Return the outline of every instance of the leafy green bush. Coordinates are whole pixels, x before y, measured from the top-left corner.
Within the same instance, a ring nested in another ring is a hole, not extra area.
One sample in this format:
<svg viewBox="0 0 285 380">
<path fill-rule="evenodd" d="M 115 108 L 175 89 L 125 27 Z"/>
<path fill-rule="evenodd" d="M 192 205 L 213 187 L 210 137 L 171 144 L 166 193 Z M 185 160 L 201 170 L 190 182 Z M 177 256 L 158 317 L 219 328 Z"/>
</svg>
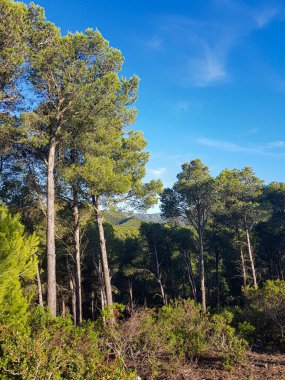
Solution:
<svg viewBox="0 0 285 380">
<path fill-rule="evenodd" d="M 239 339 L 230 325 L 232 314 L 228 312 L 218 315 L 211 316 L 204 312 L 191 301 L 181 301 L 158 310 L 152 309 L 144 309 L 134 312 L 130 318 L 123 320 L 120 314 L 123 310 L 122 305 L 115 305 L 113 314 L 118 318 L 115 324 L 104 324 L 99 321 L 95 322 L 86 322 L 80 327 L 74 326 L 71 318 L 52 318 L 46 309 L 39 307 L 34 309 L 29 318 L 29 327 L 26 331 L 16 330 L 14 326 L 0 325 L 0 371 L 2 380 L 18 378 L 24 380 L 32 379 L 105 380 L 135 380 L 135 373 L 148 380 L 166 378 L 179 372 L 179 368 L 194 358 L 198 358 L 202 356 L 217 356 L 224 360 L 225 367 L 229 368 L 242 358 L 246 344 L 243 339 Z"/>
<path fill-rule="evenodd" d="M 233 314 L 229 311 L 225 311 L 220 314 L 217 314 L 212 317 L 212 330 L 209 339 L 210 344 L 209 345 L 210 349 L 213 349 L 221 355 L 223 359 L 225 364 L 225 368 L 231 369 L 235 363 L 242 361 L 245 350 L 248 344 L 244 338 L 241 338 L 237 335 L 235 330 L 230 324 L 233 318 Z"/>
<path fill-rule="evenodd" d="M 247 342 L 252 343 L 254 342 L 255 327 L 251 325 L 248 321 L 244 321 L 238 323 L 237 331 L 239 336 L 245 339 L 246 339 Z"/>
<path fill-rule="evenodd" d="M 38 308 L 32 316 L 30 320 L 31 326 L 31 333 L 26 333 L 20 332 L 9 326 L 2 325 L 0 331 L 0 366 L 1 380 L 18 378 L 24 380 L 33 379 L 50 379 L 57 380 L 61 379 L 78 380 L 91 380 L 98 379 L 112 380 L 116 379 L 121 380 L 131 380 L 135 379 L 135 375 L 126 371 L 120 358 L 116 356 L 109 356 L 108 352 L 104 352 L 100 349 L 98 333 L 94 330 L 94 324 L 87 323 L 82 327 L 75 327 L 70 318 L 58 318 L 52 319 L 44 309 Z"/>
<path fill-rule="evenodd" d="M 244 312 L 244 319 L 254 326 L 255 330 L 255 338 L 260 340 L 267 346 L 277 346 L 284 351 L 285 347 L 285 281 L 277 280 L 273 281 L 268 279 L 262 288 L 256 290 L 254 289 L 248 289 L 246 306 Z"/>
<path fill-rule="evenodd" d="M 154 379 L 169 375 L 176 372 L 178 367 L 189 360 L 210 354 L 217 356 L 224 360 L 225 366 L 229 368 L 242 359 L 247 343 L 244 339 L 240 339 L 235 333 L 234 328 L 229 325 L 231 319 L 229 314 L 210 316 L 204 312 L 191 301 L 181 301 L 174 305 L 164 307 L 158 310 L 148 309 L 137 310 L 128 320 L 121 322 L 119 328 L 110 326 L 106 329 L 104 337 L 106 346 L 112 347 L 114 353 L 120 356 L 128 367 L 134 368 L 139 375 L 149 379 Z"/>
</svg>

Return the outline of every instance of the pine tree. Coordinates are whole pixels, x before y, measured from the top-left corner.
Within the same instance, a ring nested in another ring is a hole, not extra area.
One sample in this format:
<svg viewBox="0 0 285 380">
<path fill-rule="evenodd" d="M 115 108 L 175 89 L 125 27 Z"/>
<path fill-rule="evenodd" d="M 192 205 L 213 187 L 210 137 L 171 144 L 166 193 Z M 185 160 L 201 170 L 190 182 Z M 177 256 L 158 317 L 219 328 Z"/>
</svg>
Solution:
<svg viewBox="0 0 285 380">
<path fill-rule="evenodd" d="M 34 235 L 27 236 L 24 231 L 24 227 L 20 222 L 20 215 L 11 215 L 6 206 L 0 204 L 0 320 L 4 323 L 24 328 L 27 322 L 28 314 L 29 298 L 24 295 L 23 290 L 23 283 L 35 279 L 37 271 L 37 258 L 36 254 L 38 245 L 38 238 Z"/>
</svg>

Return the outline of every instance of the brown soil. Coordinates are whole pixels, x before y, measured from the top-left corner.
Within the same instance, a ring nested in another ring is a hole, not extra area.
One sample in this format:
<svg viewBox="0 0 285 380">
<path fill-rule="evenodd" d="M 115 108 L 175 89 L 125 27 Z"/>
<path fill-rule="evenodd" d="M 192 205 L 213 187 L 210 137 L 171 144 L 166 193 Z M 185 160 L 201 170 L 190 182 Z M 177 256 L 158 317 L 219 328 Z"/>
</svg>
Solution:
<svg viewBox="0 0 285 380">
<path fill-rule="evenodd" d="M 230 372 L 223 369 L 223 364 L 218 360 L 214 358 L 210 359 L 209 358 L 201 359 L 191 365 L 180 369 L 180 373 L 171 378 L 171 380 L 285 380 L 285 355 L 277 354 L 269 354 L 249 352 L 247 354 L 245 363 L 238 366 Z"/>
</svg>

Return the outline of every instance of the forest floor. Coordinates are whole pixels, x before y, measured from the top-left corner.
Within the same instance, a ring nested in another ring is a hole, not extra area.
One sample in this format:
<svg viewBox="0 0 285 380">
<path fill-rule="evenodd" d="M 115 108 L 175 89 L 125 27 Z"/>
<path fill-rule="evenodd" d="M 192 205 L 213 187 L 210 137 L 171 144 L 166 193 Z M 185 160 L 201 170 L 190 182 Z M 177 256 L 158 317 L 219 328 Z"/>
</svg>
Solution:
<svg viewBox="0 0 285 380">
<path fill-rule="evenodd" d="M 214 358 L 201 359 L 190 367 L 180 368 L 179 374 L 172 378 L 178 380 L 264 380 L 285 380 L 285 355 L 277 354 L 260 353 L 252 352 L 248 352 L 244 363 L 239 365 L 230 372 L 223 369 L 223 363 L 220 361 Z"/>
</svg>

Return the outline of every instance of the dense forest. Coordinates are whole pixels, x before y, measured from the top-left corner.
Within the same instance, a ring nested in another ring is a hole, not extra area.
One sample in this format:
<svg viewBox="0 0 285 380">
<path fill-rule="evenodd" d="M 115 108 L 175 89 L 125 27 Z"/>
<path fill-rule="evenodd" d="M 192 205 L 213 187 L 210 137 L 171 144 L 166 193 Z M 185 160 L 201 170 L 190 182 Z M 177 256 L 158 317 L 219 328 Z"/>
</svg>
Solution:
<svg viewBox="0 0 285 380">
<path fill-rule="evenodd" d="M 0 379 L 195 379 L 194 360 L 205 357 L 217 357 L 228 372 L 245 362 L 248 349 L 281 351 L 285 350 L 285 182 L 264 183 L 249 166 L 241 169 L 225 169 L 216 177 L 212 176 L 207 166 L 198 158 L 183 164 L 172 188 L 164 188 L 160 180 L 144 181 L 149 156 L 143 134 L 131 126 L 135 124 L 139 79 L 136 75 L 127 79 L 119 75 L 124 61 L 121 51 L 111 47 L 98 30 L 89 29 L 63 36 L 58 27 L 46 20 L 43 9 L 33 4 L 27 5 L 9 0 L 0 0 L 0 312 Z M 146 210 L 160 201 L 161 215 L 146 214 Z"/>
</svg>

